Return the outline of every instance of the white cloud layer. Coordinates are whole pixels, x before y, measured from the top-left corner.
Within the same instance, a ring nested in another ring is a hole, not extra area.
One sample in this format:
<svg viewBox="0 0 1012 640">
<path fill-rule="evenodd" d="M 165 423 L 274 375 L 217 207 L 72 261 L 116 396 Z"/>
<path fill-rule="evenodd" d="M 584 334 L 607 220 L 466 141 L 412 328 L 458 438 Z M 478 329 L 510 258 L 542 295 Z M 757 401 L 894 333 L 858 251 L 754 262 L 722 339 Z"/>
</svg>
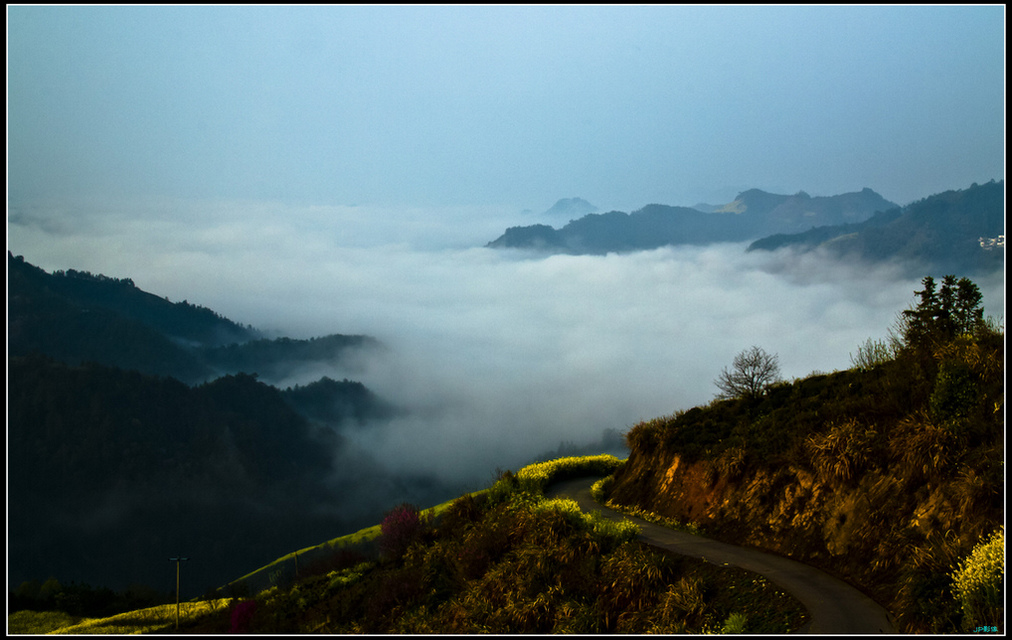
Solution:
<svg viewBox="0 0 1012 640">
<path fill-rule="evenodd" d="M 815 255 L 745 253 L 743 244 L 661 249 L 624 255 L 546 257 L 480 248 L 514 220 L 495 211 L 297 207 L 256 203 L 109 203 L 68 214 L 65 208 L 11 212 L 8 248 L 47 270 L 71 268 L 133 279 L 145 291 L 209 307 L 233 320 L 292 337 L 361 333 L 378 337 L 388 349 L 289 381 L 303 383 L 324 375 L 356 379 L 411 413 L 384 426 L 358 430 L 351 439 L 400 472 L 433 472 L 448 480 L 487 479 L 495 467 L 512 467 L 565 441 L 596 441 L 606 428 L 625 430 L 636 422 L 708 402 L 717 393 L 712 381 L 739 351 L 755 344 L 779 356 L 785 378 L 850 367 L 850 354 L 869 337 L 884 338 L 900 311 L 913 303 L 918 283 L 893 268 L 828 262 Z M 1004 283 L 998 278 L 979 282 L 988 314 L 1003 315 Z"/>
</svg>

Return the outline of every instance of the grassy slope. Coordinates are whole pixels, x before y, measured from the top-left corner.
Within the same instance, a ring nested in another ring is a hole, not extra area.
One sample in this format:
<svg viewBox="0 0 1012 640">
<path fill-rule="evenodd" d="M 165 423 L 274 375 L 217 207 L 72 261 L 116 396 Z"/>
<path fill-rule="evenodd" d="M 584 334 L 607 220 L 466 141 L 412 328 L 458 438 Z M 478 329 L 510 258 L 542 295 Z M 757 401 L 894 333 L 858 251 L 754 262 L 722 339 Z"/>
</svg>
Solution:
<svg viewBox="0 0 1012 640">
<path fill-rule="evenodd" d="M 488 490 L 468 495 L 426 511 L 441 518 L 431 520 L 394 553 L 388 543 L 380 559 L 335 555 L 335 563 L 315 574 L 302 576 L 294 586 L 269 588 L 253 598 L 231 600 L 231 606 L 186 604 L 180 631 L 192 633 L 221 633 L 233 630 L 272 632 L 467 632 L 692 632 L 715 631 L 784 632 L 799 628 L 805 621 L 805 613 L 794 599 L 751 572 L 707 564 L 672 554 L 657 552 L 633 541 L 638 529 L 581 513 L 572 500 L 544 500 L 542 490 L 551 481 L 575 475 L 606 474 L 622 465 L 614 456 L 590 456 L 530 465 L 514 475 L 509 473 Z M 173 632 L 174 607 L 165 607 L 99 620 L 74 621 L 58 631 L 84 633 Z M 320 545 L 335 552 L 377 537 L 378 526 Z"/>
<path fill-rule="evenodd" d="M 627 436 L 631 451 L 629 462 L 615 475 L 613 500 L 701 526 L 708 536 L 776 552 L 822 568 L 863 589 L 894 613 L 903 632 L 972 630 L 979 623 L 964 614 L 954 594 L 952 575 L 955 565 L 1004 520 L 1004 335 L 986 332 L 975 338 L 962 338 L 921 356 L 908 353 L 864 372 L 857 369 L 812 377 L 774 388 L 761 402 L 723 401 L 638 425 Z"/>
<path fill-rule="evenodd" d="M 889 606 L 907 631 L 955 631 L 977 623 L 964 617 L 953 593 L 952 570 L 1003 518 L 1003 334 L 994 334 L 948 344 L 929 358 L 902 357 L 866 371 L 852 370 L 780 385 L 759 402 L 724 401 L 636 426 L 627 436 L 633 454 L 624 466 L 611 456 L 542 463 L 505 476 L 490 489 L 435 507 L 442 520 L 417 533 L 410 546 L 377 562 L 351 553 L 291 588 L 268 588 L 248 604 L 250 631 L 401 632 L 580 632 L 711 631 L 747 620 L 747 631 L 781 632 L 799 627 L 802 615 L 797 606 L 751 576 L 709 568 L 642 548 L 622 532 L 610 531 L 563 503 L 545 501 L 541 496 L 547 482 L 576 474 L 614 472 L 611 494 L 618 501 L 703 527 L 707 535 L 770 549 L 822 567 L 857 584 Z M 380 536 L 379 525 L 299 552 L 352 550 Z M 191 632 L 229 631 L 228 611 L 218 610 L 186 624 Z M 296 554 L 291 554 L 244 578 L 281 566 Z M 88 620 L 94 629 L 126 627 Z"/>
<path fill-rule="evenodd" d="M 175 603 L 123 613 L 105 618 L 80 618 L 57 612 L 18 611 L 8 617 L 8 634 L 131 634 L 175 631 L 177 609 Z M 226 598 L 208 601 L 181 603 L 179 610 L 180 626 L 187 624 L 217 610 L 224 610 L 229 602 Z"/>
</svg>

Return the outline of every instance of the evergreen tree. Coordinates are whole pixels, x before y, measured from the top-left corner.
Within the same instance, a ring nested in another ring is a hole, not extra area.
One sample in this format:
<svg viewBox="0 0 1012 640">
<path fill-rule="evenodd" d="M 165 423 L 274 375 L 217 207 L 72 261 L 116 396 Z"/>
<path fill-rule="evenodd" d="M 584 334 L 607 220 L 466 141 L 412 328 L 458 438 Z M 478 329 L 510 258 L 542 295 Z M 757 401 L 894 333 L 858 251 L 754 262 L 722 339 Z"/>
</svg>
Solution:
<svg viewBox="0 0 1012 640">
<path fill-rule="evenodd" d="M 906 347 L 917 350 L 930 349 L 947 342 L 960 335 L 973 332 L 983 324 L 982 296 L 977 285 L 965 277 L 958 280 L 954 275 L 945 275 L 940 288 L 937 292 L 934 278 L 927 276 L 922 279 L 923 289 L 914 293 L 921 299 L 916 307 L 903 311 L 901 319 L 901 333 Z"/>
</svg>

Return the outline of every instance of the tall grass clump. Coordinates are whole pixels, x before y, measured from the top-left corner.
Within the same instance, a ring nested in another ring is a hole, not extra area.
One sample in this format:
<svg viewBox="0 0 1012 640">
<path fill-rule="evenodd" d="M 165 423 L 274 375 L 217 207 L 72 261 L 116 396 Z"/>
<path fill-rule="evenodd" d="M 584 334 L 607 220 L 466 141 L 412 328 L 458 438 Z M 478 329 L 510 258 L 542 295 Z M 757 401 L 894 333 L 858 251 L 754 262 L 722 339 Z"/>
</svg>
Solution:
<svg viewBox="0 0 1012 640">
<path fill-rule="evenodd" d="M 990 536 L 979 543 L 953 573 L 952 577 L 955 588 L 955 594 L 961 605 L 964 614 L 963 629 L 970 630 L 984 626 L 997 626 L 1002 622 L 1003 614 L 1004 555 L 1005 550 L 1004 527 L 1001 527 Z"/>
</svg>

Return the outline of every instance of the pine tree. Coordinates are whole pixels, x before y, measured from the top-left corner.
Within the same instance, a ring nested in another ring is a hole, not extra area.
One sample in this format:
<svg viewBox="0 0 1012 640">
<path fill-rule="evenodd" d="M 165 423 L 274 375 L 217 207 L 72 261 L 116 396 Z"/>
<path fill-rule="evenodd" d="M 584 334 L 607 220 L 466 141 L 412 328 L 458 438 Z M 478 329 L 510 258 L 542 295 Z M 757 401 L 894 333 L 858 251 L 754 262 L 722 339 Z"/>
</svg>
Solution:
<svg viewBox="0 0 1012 640">
<path fill-rule="evenodd" d="M 914 308 L 903 311 L 901 318 L 901 333 L 906 347 L 915 350 L 932 349 L 961 335 L 974 332 L 983 324 L 982 296 L 977 285 L 965 277 L 958 280 L 954 275 L 945 275 L 942 281 L 941 288 L 937 293 L 935 281 L 930 275 L 922 279 L 923 289 L 914 293 L 920 297 L 920 303 Z"/>
</svg>

